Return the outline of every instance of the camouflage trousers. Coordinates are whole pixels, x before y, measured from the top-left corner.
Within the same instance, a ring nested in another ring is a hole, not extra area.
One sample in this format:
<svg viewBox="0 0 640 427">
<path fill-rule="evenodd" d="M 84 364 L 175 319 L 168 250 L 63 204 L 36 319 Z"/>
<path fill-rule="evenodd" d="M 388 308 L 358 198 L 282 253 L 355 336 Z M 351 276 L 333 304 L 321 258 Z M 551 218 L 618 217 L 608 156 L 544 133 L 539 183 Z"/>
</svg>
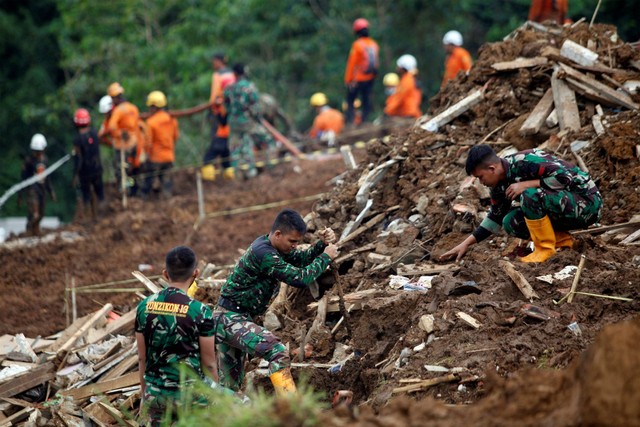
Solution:
<svg viewBox="0 0 640 427">
<path fill-rule="evenodd" d="M 235 391 L 240 390 L 243 382 L 245 373 L 244 366 L 248 356 L 258 356 L 269 362 L 269 372 L 272 374 L 290 366 L 290 360 L 287 348 L 274 334 L 265 328 L 254 323 L 249 315 L 234 312 L 218 307 L 214 312 L 214 316 L 217 320 L 218 324 L 216 328 L 216 348 L 217 352 L 219 381 L 222 386 Z"/>
<path fill-rule="evenodd" d="M 262 126 L 256 123 L 250 123 L 242 125 L 237 125 L 231 128 L 229 140 L 229 147 L 231 154 L 233 168 L 239 165 L 243 165 L 251 171 L 256 169 L 256 152 L 262 153 L 263 161 L 268 165 L 276 146 L 275 142 Z"/>
<path fill-rule="evenodd" d="M 555 231 L 564 231 L 585 228 L 595 223 L 600 219 L 603 201 L 599 192 L 586 196 L 566 191 L 551 191 L 541 188 L 529 188 L 523 192 L 520 198 L 520 207 L 513 209 L 504 217 L 502 225 L 507 234 L 524 239 L 530 239 L 530 234 L 524 218 L 532 220 L 540 219 L 548 215 Z"/>
</svg>

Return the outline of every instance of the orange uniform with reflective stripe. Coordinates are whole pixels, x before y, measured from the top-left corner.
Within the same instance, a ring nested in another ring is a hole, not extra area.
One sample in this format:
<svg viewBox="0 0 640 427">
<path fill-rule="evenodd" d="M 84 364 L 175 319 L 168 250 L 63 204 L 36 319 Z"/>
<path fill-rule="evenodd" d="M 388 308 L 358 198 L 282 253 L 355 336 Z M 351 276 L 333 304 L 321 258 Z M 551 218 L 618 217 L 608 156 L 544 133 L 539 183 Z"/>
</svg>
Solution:
<svg viewBox="0 0 640 427">
<path fill-rule="evenodd" d="M 541 22 L 549 20 L 557 22 L 560 26 L 564 24 L 568 8 L 568 4 L 567 0 L 532 0 L 528 18 L 530 21 Z"/>
<path fill-rule="evenodd" d="M 442 83 L 442 87 L 450 80 L 454 79 L 460 71 L 468 72 L 471 68 L 473 63 L 470 55 L 468 51 L 461 47 L 455 47 L 450 55 L 445 59 L 445 71 Z"/>
<path fill-rule="evenodd" d="M 329 131 L 333 131 L 337 136 L 343 129 L 345 124 L 343 114 L 337 110 L 324 106 L 314 120 L 312 128 L 309 133 L 311 137 L 316 138 L 322 133 Z"/>
<path fill-rule="evenodd" d="M 422 98 L 422 94 L 416 83 L 415 76 L 409 72 L 405 72 L 402 76 L 395 92 L 387 98 L 384 113 L 389 116 L 414 117 L 420 117 L 422 114 L 420 110 L 420 106 Z"/>
<path fill-rule="evenodd" d="M 151 138 L 148 154 L 149 161 L 156 163 L 165 163 L 174 162 L 175 158 L 175 143 L 179 136 L 178 121 L 165 111 L 161 110 L 148 117 L 147 122 Z"/>
<path fill-rule="evenodd" d="M 138 125 L 139 117 L 139 111 L 136 106 L 126 101 L 114 107 L 111 117 L 108 122 L 107 132 L 112 138 L 113 147 L 117 150 L 123 149 L 128 150 L 136 146 L 141 139 L 142 141 Z"/>
<path fill-rule="evenodd" d="M 378 58 L 379 48 L 377 43 L 369 37 L 361 37 L 353 42 L 347 63 L 344 80 L 346 84 L 357 82 L 362 82 L 372 80 L 376 75 L 379 61 Z"/>
</svg>

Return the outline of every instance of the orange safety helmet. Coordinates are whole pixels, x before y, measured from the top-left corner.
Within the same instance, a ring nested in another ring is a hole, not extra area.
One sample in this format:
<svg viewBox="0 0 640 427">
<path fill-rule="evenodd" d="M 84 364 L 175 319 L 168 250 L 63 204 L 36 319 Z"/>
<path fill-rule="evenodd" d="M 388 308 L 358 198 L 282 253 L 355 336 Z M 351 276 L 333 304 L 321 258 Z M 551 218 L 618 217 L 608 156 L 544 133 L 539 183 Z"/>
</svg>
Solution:
<svg viewBox="0 0 640 427">
<path fill-rule="evenodd" d="M 107 94 L 113 98 L 124 93 L 124 88 L 117 82 L 113 82 L 115 83 L 110 84 L 107 90 Z"/>
<path fill-rule="evenodd" d="M 77 127 L 87 126 L 90 124 L 91 120 L 90 114 L 89 114 L 88 110 L 84 109 L 85 108 L 80 108 L 75 111 L 73 120 Z"/>
<path fill-rule="evenodd" d="M 364 29 L 368 29 L 369 27 L 369 23 L 366 19 L 362 18 L 359 18 L 354 21 L 353 26 L 353 30 L 354 32 L 358 32 Z"/>
</svg>

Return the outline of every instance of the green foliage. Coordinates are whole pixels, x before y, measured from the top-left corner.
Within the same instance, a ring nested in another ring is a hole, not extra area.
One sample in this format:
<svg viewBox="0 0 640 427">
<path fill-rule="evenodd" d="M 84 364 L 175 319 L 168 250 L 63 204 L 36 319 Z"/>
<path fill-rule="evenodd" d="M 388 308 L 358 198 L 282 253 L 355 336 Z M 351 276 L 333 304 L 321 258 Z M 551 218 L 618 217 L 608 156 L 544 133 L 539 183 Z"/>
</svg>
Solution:
<svg viewBox="0 0 640 427">
<path fill-rule="evenodd" d="M 359 0 L 117 0 L 106 2 L 79 0 L 34 0 L 22 2 L 5 1 L 0 12 L 0 50 L 4 59 L 0 66 L 0 89 L 4 103 L 0 116 L 1 144 L 6 165 L 0 172 L 0 189 L 5 189 L 17 181 L 21 160 L 32 134 L 39 131 L 49 139 L 48 155 L 54 161 L 69 150 L 75 132 L 70 120 L 75 107 L 89 108 L 96 127 L 102 119 L 96 106 L 111 82 L 118 81 L 124 86 L 127 98 L 144 111 L 146 96 L 152 89 L 166 92 L 171 108 L 185 108 L 206 102 L 209 96 L 211 76 L 210 56 L 217 51 L 226 51 L 231 63 L 243 62 L 249 65 L 251 74 L 259 89 L 274 95 L 303 131 L 310 126 L 314 114 L 308 103 L 310 95 L 318 91 L 326 92 L 333 106 L 340 106 L 345 94 L 343 76 L 346 59 L 353 39 L 351 24 L 355 18 L 366 17 L 371 25 L 371 36 L 380 43 L 381 75 L 395 70 L 395 60 L 405 52 L 416 56 L 427 97 L 433 96 L 439 88 L 443 67 L 442 34 L 455 28 L 464 35 L 466 47 L 474 54 L 484 41 L 497 41 L 522 23 L 527 17 L 530 0 L 491 1 L 481 0 L 378 0 L 374 2 Z M 209 126 L 205 114 L 180 119 L 182 137 L 177 146 L 177 166 L 198 164 L 209 142 Z M 623 39 L 634 40 L 640 38 L 636 0 L 603 1 L 596 21 L 616 24 Z M 48 205 L 48 214 L 63 214 L 67 220 L 73 209 L 74 192 L 70 187 L 71 173 L 68 165 L 52 177 L 57 192 L 66 202 Z M 569 16 L 576 21 L 583 16 L 589 21 L 598 0 L 570 0 Z M 374 92 L 377 115 L 385 99 L 379 83 Z M 11 203 L 1 211 L 6 214 L 17 214 Z"/>
</svg>

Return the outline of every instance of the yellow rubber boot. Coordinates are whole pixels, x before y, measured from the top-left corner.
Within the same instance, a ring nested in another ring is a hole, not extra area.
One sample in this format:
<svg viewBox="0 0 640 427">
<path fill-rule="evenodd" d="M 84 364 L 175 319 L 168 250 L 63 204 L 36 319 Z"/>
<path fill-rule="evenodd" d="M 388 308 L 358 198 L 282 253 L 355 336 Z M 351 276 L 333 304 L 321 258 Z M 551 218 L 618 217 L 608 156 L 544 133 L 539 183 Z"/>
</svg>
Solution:
<svg viewBox="0 0 640 427">
<path fill-rule="evenodd" d="M 557 231 L 559 232 L 555 232 L 555 236 L 556 240 L 555 247 L 556 249 L 561 248 L 573 248 L 574 243 L 574 239 L 572 237 L 569 232 Z"/>
<path fill-rule="evenodd" d="M 295 383 L 291 374 L 290 368 L 286 368 L 278 371 L 270 375 L 270 379 L 274 387 L 277 397 L 281 397 L 285 396 L 289 394 L 297 394 L 297 389 Z"/>
<path fill-rule="evenodd" d="M 227 167 L 229 168 L 225 168 L 223 172 L 223 178 L 226 180 L 234 180 L 235 178 L 235 171 L 233 167 Z"/>
<path fill-rule="evenodd" d="M 548 216 L 535 220 L 525 219 L 528 228 L 530 232 L 532 242 L 534 243 L 534 251 L 527 256 L 520 258 L 520 261 L 525 262 L 543 262 L 555 254 L 556 236 L 550 220 Z"/>
<path fill-rule="evenodd" d="M 215 168 L 213 164 L 205 164 L 201 169 L 201 171 L 202 179 L 206 181 L 214 181 L 216 178 L 216 173 Z"/>
</svg>

